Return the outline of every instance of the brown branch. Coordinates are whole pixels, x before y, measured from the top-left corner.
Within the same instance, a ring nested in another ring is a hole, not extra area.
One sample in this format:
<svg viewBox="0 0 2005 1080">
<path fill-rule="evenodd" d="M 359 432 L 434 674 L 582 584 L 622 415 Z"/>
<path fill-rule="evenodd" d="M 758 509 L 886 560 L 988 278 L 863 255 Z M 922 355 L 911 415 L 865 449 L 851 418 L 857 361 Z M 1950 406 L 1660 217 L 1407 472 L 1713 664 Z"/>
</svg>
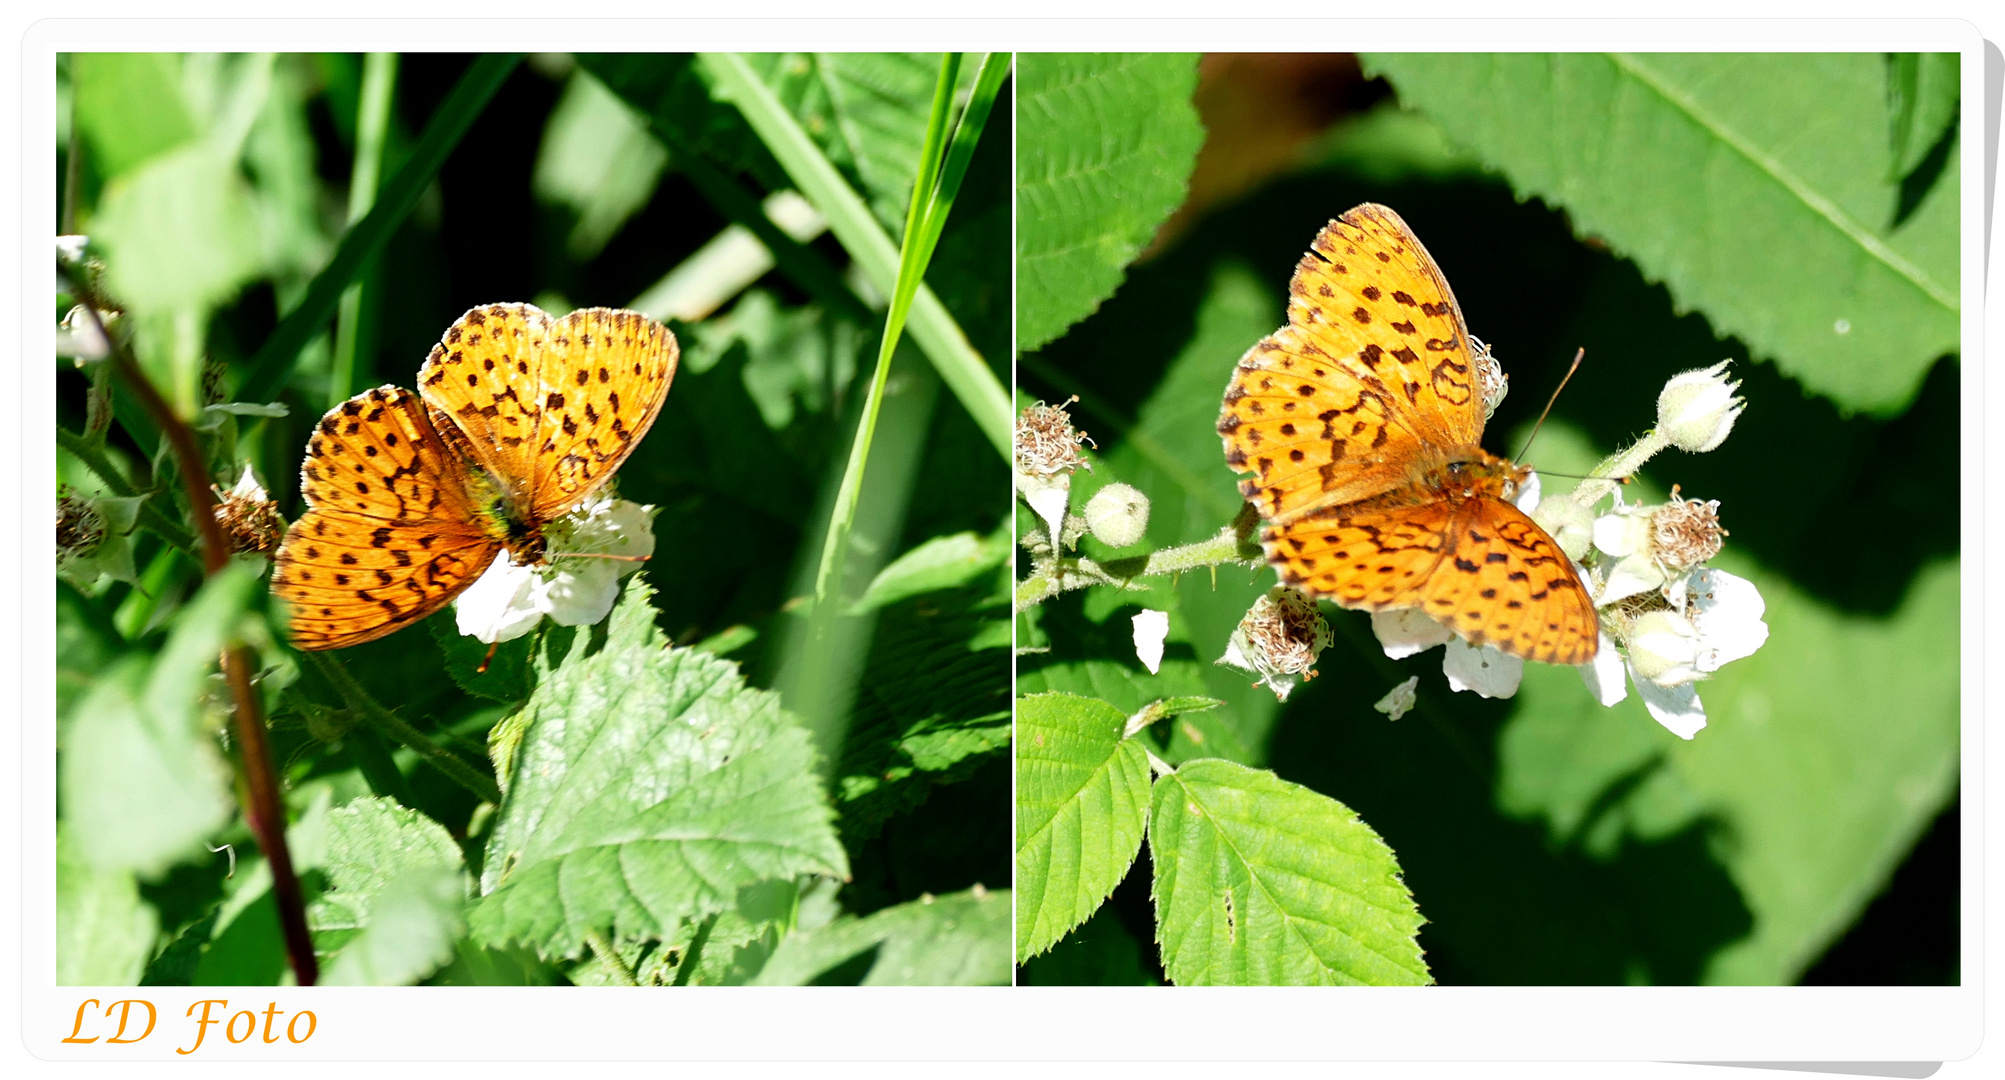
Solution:
<svg viewBox="0 0 2005 1080">
<path fill-rule="evenodd" d="M 251 684 L 252 660 L 247 648 L 233 640 L 222 655 L 222 666 L 234 700 L 234 729 L 240 752 L 243 810 L 272 871 L 274 894 L 291 963 L 299 986 L 311 986 L 318 980 L 317 961 L 306 922 L 303 899 L 285 836 L 285 816 L 257 691 Z M 108 333 L 99 314 L 100 301 L 81 274 L 72 273 L 58 260 L 58 268 L 109 345 L 115 372 L 121 377 L 167 439 L 176 460 L 198 532 L 206 574 L 213 576 L 228 566 L 230 551 L 216 517 L 209 477 L 192 430 L 163 399 L 127 349 Z"/>
</svg>

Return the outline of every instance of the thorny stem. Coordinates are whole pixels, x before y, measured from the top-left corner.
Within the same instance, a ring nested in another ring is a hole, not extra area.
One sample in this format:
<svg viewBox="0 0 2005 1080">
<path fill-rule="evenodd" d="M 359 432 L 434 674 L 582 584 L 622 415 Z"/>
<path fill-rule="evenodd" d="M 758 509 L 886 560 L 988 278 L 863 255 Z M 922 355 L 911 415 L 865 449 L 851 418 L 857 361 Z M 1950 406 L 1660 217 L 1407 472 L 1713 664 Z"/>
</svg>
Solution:
<svg viewBox="0 0 2005 1080">
<path fill-rule="evenodd" d="M 1131 589 L 1135 579 L 1222 565 L 1260 566 L 1265 555 L 1253 535 L 1259 519 L 1250 505 L 1244 507 L 1234 521 L 1210 539 L 1137 556 L 1099 561 L 1077 555 L 1055 555 L 1044 540 L 1033 551 L 1033 573 L 1015 587 L 1014 610 L 1019 612 L 1067 591 L 1101 584 Z"/>
<path fill-rule="evenodd" d="M 242 644 L 233 640 L 222 653 L 222 668 L 234 698 L 233 727 L 239 749 L 241 795 L 245 816 L 267 858 L 289 958 L 299 986 L 312 986 L 318 979 L 318 966 L 305 918 L 303 898 L 285 838 L 285 815 L 278 782 L 273 766 L 258 694 L 251 682 L 252 656 Z M 114 368 L 170 443 L 200 536 L 205 572 L 210 578 L 227 568 L 231 553 L 219 525 L 201 453 L 191 430 L 161 396 L 123 344 L 110 337 L 98 313 L 102 303 L 80 274 L 71 274 L 59 259 L 57 269 L 66 278 L 100 333 L 110 345 Z"/>
<path fill-rule="evenodd" d="M 602 931 L 594 929 L 585 933 L 586 942 L 593 952 L 620 985 L 630 987 L 637 987 L 639 983 L 636 975 L 619 954 L 613 944 Z"/>
<path fill-rule="evenodd" d="M 335 687 L 349 707 L 370 728 L 391 739 L 406 746 L 458 784 L 481 799 L 499 805 L 502 794 L 493 778 L 482 773 L 448 750 L 440 746 L 376 701 L 347 671 L 339 661 L 323 652 L 309 652 L 308 656 Z"/>
<path fill-rule="evenodd" d="M 1581 482 L 1572 492 L 1565 496 L 1583 506 L 1590 506 L 1617 490 L 1623 479 L 1632 475 L 1654 456 L 1670 445 L 1668 438 L 1653 428 L 1639 438 L 1636 443 L 1607 457 L 1591 471 L 1590 478 Z"/>
</svg>

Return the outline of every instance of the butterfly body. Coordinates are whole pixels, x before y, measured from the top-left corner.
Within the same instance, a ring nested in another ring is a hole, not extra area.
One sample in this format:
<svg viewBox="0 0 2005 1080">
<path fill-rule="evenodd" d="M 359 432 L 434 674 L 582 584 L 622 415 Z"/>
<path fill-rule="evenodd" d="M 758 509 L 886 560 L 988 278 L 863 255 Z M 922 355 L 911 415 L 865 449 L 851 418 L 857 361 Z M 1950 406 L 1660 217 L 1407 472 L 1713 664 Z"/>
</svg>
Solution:
<svg viewBox="0 0 2005 1080">
<path fill-rule="evenodd" d="M 1599 637 L 1593 606 L 1571 562 L 1535 522 L 1512 503 L 1532 472 L 1482 450 L 1485 400 L 1463 315 L 1437 265 L 1395 212 L 1367 203 L 1330 222 L 1298 265 L 1290 287 L 1289 323 L 1247 351 L 1227 388 L 1218 425 L 1229 467 L 1252 474 L 1239 489 L 1265 520 L 1262 547 L 1284 583 L 1347 607 L 1375 611 L 1417 607 L 1473 644 L 1487 644 L 1528 659 L 1571 664 L 1592 659 Z"/>
<path fill-rule="evenodd" d="M 604 485 L 651 425 L 664 399 L 680 356 L 672 333 L 635 312 L 586 309 L 557 320 L 530 305 L 491 305 L 471 310 L 452 326 L 419 371 L 419 394 L 390 385 L 369 390 L 330 410 L 317 425 L 302 466 L 301 490 L 308 509 L 290 528 L 278 552 L 272 590 L 290 603 L 292 640 L 303 650 L 342 648 L 381 637 L 441 608 L 476 580 L 504 550 L 516 565 L 541 565 L 547 554 L 546 528 Z"/>
</svg>

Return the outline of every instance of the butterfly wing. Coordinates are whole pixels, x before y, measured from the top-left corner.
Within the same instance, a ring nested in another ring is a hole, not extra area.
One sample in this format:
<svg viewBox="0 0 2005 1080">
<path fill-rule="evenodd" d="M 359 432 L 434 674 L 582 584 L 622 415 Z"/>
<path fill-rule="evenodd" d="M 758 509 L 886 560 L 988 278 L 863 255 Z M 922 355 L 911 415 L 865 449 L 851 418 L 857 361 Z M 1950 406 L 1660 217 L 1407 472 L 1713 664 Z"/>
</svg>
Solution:
<svg viewBox="0 0 2005 1080">
<path fill-rule="evenodd" d="M 1395 497 L 1314 511 L 1295 520 L 1267 527 L 1262 543 L 1285 583 L 1348 608 L 1372 611 L 1417 607 L 1474 645 L 1487 644 L 1525 659 L 1554 664 L 1578 664 L 1594 658 L 1599 632 L 1594 605 L 1568 558 L 1536 523 L 1510 503 L 1485 494 L 1458 501 L 1404 502 Z"/>
<path fill-rule="evenodd" d="M 1313 508 L 1353 502 L 1398 488 L 1446 455 L 1479 445 L 1485 412 L 1461 311 L 1438 267 L 1396 212 L 1365 203 L 1323 229 L 1290 280 L 1289 324 L 1256 344 L 1238 363 L 1218 423 L 1229 466 L 1255 476 L 1241 482 L 1241 492 L 1267 519 L 1281 519 Z"/>
<path fill-rule="evenodd" d="M 416 394 L 388 385 L 360 394 L 325 414 L 310 441 L 302 469 L 302 493 L 309 509 L 290 528 L 278 551 L 272 590 L 291 605 L 290 629 L 296 646 L 308 650 L 342 648 L 382 637 L 441 608 L 481 574 L 501 548 L 489 534 L 460 477 L 466 466 L 434 431 Z"/>
<path fill-rule="evenodd" d="M 540 524 L 562 516 L 605 482 L 631 452 L 657 416 L 677 366 L 679 352 L 672 332 L 637 312 L 592 308 L 556 320 L 531 305 L 511 304 L 471 309 L 450 328 L 419 371 L 419 386 L 438 428 L 501 483 L 520 513 Z"/>
</svg>

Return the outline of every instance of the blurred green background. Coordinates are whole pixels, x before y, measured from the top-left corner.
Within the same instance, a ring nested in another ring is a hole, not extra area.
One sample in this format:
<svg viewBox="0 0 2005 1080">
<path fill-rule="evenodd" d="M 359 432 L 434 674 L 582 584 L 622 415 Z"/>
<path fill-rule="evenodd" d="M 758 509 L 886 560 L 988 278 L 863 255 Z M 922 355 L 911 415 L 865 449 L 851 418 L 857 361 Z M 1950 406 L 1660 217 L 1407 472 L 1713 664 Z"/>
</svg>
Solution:
<svg viewBox="0 0 2005 1080">
<path fill-rule="evenodd" d="M 1587 356 L 1526 460 L 1546 471 L 1579 473 L 1653 424 L 1656 392 L 1671 375 L 1730 357 L 1748 407 L 1727 443 L 1707 456 L 1668 452 L 1649 463 L 1629 497 L 1719 499 L 1729 546 L 1713 564 L 1754 581 L 1767 603 L 1768 644 L 1699 687 L 1711 724 L 1688 743 L 1654 723 L 1634 695 L 1613 710 L 1592 703 L 1574 671 L 1531 664 L 1514 700 L 1450 693 L 1436 651 L 1396 664 L 1382 656 L 1364 615 L 1326 608 L 1337 642 L 1284 707 L 1238 672 L 1214 666 L 1232 627 L 1273 575 L 1230 567 L 1141 593 L 1074 592 L 1018 618 L 1020 643 L 1051 649 L 1019 658 L 1018 694 L 1069 689 L 1131 711 L 1160 696 L 1208 694 L 1228 707 L 1179 719 L 1154 749 L 1170 762 L 1215 755 L 1262 766 L 1350 805 L 1394 848 L 1427 924 L 1419 938 L 1439 982 L 1469 984 L 1955 984 L 1959 979 L 1959 462 L 1957 57 L 1234 56 L 1191 57 L 1204 148 L 1161 230 L 1113 224 L 1142 255 L 1111 290 L 1044 257 L 1079 220 L 1020 206 L 1019 266 L 1036 309 L 1019 311 L 1019 402 L 1081 397 L 1072 414 L 1097 443 L 1094 471 L 1074 476 L 1074 507 L 1107 481 L 1133 483 L 1152 497 L 1151 547 L 1211 536 L 1240 505 L 1213 426 L 1232 363 L 1282 321 L 1289 273 L 1323 223 L 1364 200 L 1394 207 L 1425 243 L 1513 382 L 1483 441 L 1492 452 L 1514 453 L 1579 346 Z M 1159 982 L 1146 852 L 1096 917 L 1018 974 L 1027 983 Z M 1019 161 L 1099 151 L 1117 173 L 1143 144 L 1166 150 L 1132 172 L 1137 200 L 1174 180 L 1187 131 L 1166 108 L 1098 136 L 1024 118 Z M 1133 657 L 1128 616 L 1143 606 L 1172 611 L 1164 669 L 1151 677 Z M 1421 709 L 1395 724 L 1370 708 L 1394 683 L 1419 674 Z"/>
</svg>

